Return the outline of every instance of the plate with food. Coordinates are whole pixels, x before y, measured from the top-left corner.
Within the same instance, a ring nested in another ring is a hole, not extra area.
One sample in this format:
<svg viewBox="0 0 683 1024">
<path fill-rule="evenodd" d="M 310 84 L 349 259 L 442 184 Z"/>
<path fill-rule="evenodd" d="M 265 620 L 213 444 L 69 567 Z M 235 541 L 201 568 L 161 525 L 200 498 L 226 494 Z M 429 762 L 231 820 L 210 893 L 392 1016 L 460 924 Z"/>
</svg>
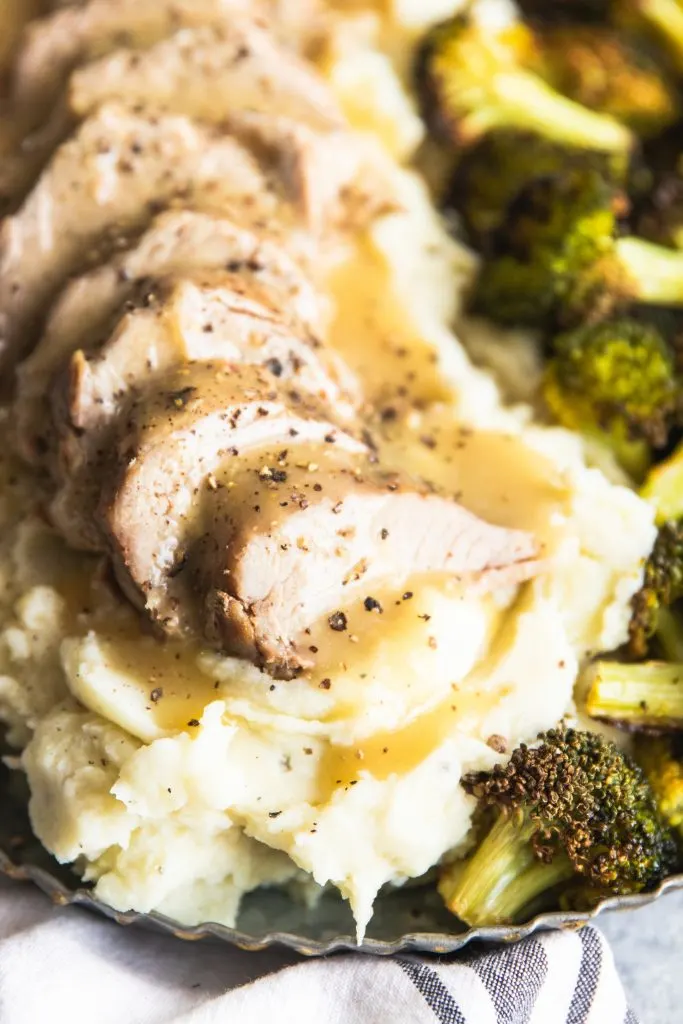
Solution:
<svg viewBox="0 0 683 1024">
<path fill-rule="evenodd" d="M 540 928 L 577 927 L 605 909 L 635 907 L 683 884 L 683 376 L 683 182 L 681 178 L 683 34 L 675 21 L 629 5 L 480 1 L 90 0 L 6 6 L 0 139 L 0 721 L 4 724 L 0 869 L 67 901 L 188 938 L 217 937 L 251 950 L 279 941 L 307 954 L 336 949 L 453 951 L 474 938 L 511 941 Z"/>
</svg>

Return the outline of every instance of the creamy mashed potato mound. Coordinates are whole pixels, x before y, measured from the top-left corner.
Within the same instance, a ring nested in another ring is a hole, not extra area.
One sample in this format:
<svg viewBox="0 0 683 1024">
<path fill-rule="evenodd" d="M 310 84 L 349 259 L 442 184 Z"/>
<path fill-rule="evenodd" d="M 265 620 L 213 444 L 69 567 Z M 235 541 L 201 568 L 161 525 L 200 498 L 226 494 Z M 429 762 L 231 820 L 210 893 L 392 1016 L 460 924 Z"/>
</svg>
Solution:
<svg viewBox="0 0 683 1024">
<path fill-rule="evenodd" d="M 461 293 L 473 269 L 473 259 L 447 237 L 418 178 L 397 165 L 394 174 L 401 207 L 340 254 L 328 273 L 334 313 L 330 339 L 379 403 L 410 365 L 412 389 L 430 403 L 386 432 L 386 455 L 437 481 L 457 482 L 465 506 L 493 523 L 535 531 L 547 568 L 530 583 L 485 597 L 467 594 L 441 579 L 396 580 L 378 595 L 384 614 L 369 614 L 361 604 L 347 608 L 349 629 L 335 637 L 323 664 L 296 681 L 273 681 L 244 661 L 160 643 L 144 634 L 139 618 L 115 597 L 98 563 L 69 551 L 39 516 L 39 487 L 7 452 L 2 455 L 0 501 L 0 711 L 30 784 L 33 830 L 59 861 L 73 864 L 101 898 L 120 910 L 160 911 L 188 925 L 208 920 L 233 925 L 242 895 L 257 887 L 311 879 L 319 888 L 331 883 L 349 900 L 362 936 L 380 887 L 419 876 L 466 845 L 473 802 L 459 785 L 463 772 L 490 767 L 514 747 L 573 712 L 572 694 L 579 666 L 590 652 L 613 649 L 626 638 L 630 603 L 656 532 L 650 506 L 587 464 L 580 440 L 561 430 L 534 425 L 528 407 L 507 405 L 491 375 L 473 366 L 451 329 Z M 377 134 L 393 157 L 405 160 L 421 140 L 421 126 L 394 53 L 453 4 L 395 1 L 390 25 L 365 14 L 347 20 L 327 64 L 328 76 L 356 127 Z"/>
</svg>

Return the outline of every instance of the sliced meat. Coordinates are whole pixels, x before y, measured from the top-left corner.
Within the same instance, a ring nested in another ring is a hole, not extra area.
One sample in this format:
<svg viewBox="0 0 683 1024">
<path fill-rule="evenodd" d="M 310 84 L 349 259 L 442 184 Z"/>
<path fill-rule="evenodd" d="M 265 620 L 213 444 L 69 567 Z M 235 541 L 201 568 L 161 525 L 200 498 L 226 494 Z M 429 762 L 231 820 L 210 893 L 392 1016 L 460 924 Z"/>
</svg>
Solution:
<svg viewBox="0 0 683 1024">
<path fill-rule="evenodd" d="M 217 280 L 165 279 L 143 283 L 142 292 L 129 301 L 131 307 L 105 345 L 86 359 L 80 351 L 73 356 L 69 405 L 69 423 L 77 432 L 92 431 L 113 417 L 130 389 L 144 383 L 145 378 L 187 362 L 204 362 L 216 359 L 260 365 L 283 384 L 333 404 L 338 414 L 350 418 L 353 409 L 326 361 L 326 354 L 318 340 L 306 334 L 301 325 L 283 313 L 283 296 L 254 282 L 244 273 L 219 275 Z"/>
<path fill-rule="evenodd" d="M 73 73 L 64 99 L 55 105 L 46 123 L 27 136 L 16 159 L 8 163 L 0 176 L 0 192 L 11 198 L 23 193 L 59 143 L 75 125 L 108 101 L 121 102 L 133 107 L 141 103 L 151 110 L 176 113 L 219 125 L 232 113 L 246 110 L 267 111 L 296 119 L 320 130 L 343 127 L 343 117 L 330 89 L 314 68 L 277 42 L 273 34 L 251 17 L 231 11 L 217 24 L 182 30 L 144 51 L 123 48 Z M 61 12 L 77 18 L 83 11 Z"/>
<path fill-rule="evenodd" d="M 86 358 L 80 350 L 71 359 L 68 372 L 60 375 L 53 396 L 54 413 L 51 426 L 58 458 L 55 475 L 64 481 L 54 513 L 56 522 L 74 544 L 98 547 L 91 529 L 101 455 L 112 446 L 118 418 L 134 394 L 145 387 L 145 383 L 182 364 L 221 360 L 263 368 L 262 381 L 285 391 L 286 396 L 306 395 L 333 404 L 337 416 L 350 421 L 354 409 L 335 379 L 320 344 L 303 332 L 296 334 L 290 322 L 272 310 L 273 294 L 262 286 L 260 290 L 243 275 L 224 275 L 220 283 L 205 284 L 185 279 L 167 279 L 145 287 L 103 347 Z"/>
<path fill-rule="evenodd" d="M 281 211 L 276 195 L 250 154 L 234 140 L 175 116 L 160 117 L 137 115 L 116 104 L 104 107 L 83 125 L 75 137 L 59 149 L 37 185 L 15 216 L 5 219 L 0 230 L 0 379 L 5 379 L 16 361 L 30 349 L 47 305 L 69 276 L 102 258 L 112 246 L 115 234 L 142 228 L 160 208 L 178 199 L 233 215 L 238 222 L 258 218 L 269 219 Z"/>
<path fill-rule="evenodd" d="M 129 49 L 144 49 L 184 28 L 226 23 L 231 16 L 244 11 L 268 16 L 278 34 L 296 45 L 301 35 L 308 35 L 320 12 L 318 0 L 215 0 L 90 0 L 86 3 L 63 8 L 50 16 L 29 24 L 14 57 L 12 92 L 15 103 L 23 110 L 31 111 L 35 123 L 53 103 L 71 71 L 86 62 L 103 56 L 123 46 Z M 2 0 L 18 10 L 11 23 L 18 24 L 19 8 L 28 7 L 27 18 L 36 14 L 39 5 L 36 0 Z M 0 60 L 5 53 L 5 38 L 0 43 Z"/>
<path fill-rule="evenodd" d="M 298 208 L 300 216 L 318 232 L 330 224 L 346 229 L 362 227 L 375 217 L 395 210 L 397 205 L 391 172 L 386 156 L 374 140 L 343 130 L 316 131 L 302 121 L 275 114 L 247 111 L 231 115 L 230 124 L 232 132 L 258 155 L 263 165 L 271 167 L 273 173 L 285 182 L 286 191 Z"/>
<path fill-rule="evenodd" d="M 158 109 L 187 114 L 202 120 L 220 123 L 232 112 L 252 111 L 287 117 L 322 131 L 345 126 L 343 116 L 330 88 L 314 67 L 280 45 L 272 33 L 254 19 L 232 14 L 220 25 L 209 25 L 180 31 L 143 52 L 124 50 L 118 51 L 75 72 L 69 85 L 69 107 L 77 118 L 83 118 L 103 103 L 115 99 L 132 103 L 143 102 Z"/>
<path fill-rule="evenodd" d="M 198 26 L 213 22 L 224 22 L 228 15 L 249 6 L 249 0 L 91 0 L 83 5 L 68 7 L 57 11 L 51 16 L 31 23 L 26 30 L 14 62 L 12 89 L 13 100 L 19 109 L 30 112 L 35 124 L 53 103 L 71 71 L 80 64 L 100 57 L 123 46 L 133 49 L 144 49 L 184 27 Z"/>
<path fill-rule="evenodd" d="M 293 444 L 331 445 L 361 454 L 367 450 L 363 444 L 338 428 L 319 403 L 273 386 L 273 377 L 253 366 L 223 364 L 192 365 L 154 382 L 133 403 L 127 415 L 120 418 L 117 441 L 110 451 L 115 464 L 122 466 L 118 474 L 98 473 L 103 491 L 100 515 L 110 536 L 116 539 L 115 563 L 126 592 L 155 618 L 162 618 L 168 631 L 180 630 L 193 611 L 185 606 L 172 613 L 164 602 L 163 582 L 174 569 L 180 539 L 198 528 L 198 492 L 204 485 L 215 486 L 226 462 L 243 459 L 247 451 L 270 446 L 282 450 Z M 124 571 L 133 559 L 135 574 Z"/>
<path fill-rule="evenodd" d="M 302 249 L 304 241 L 290 234 L 277 242 L 217 216 L 186 210 L 162 213 L 131 248 L 113 256 L 109 262 L 69 283 L 51 312 L 39 344 L 19 368 L 15 415 L 17 438 L 23 456 L 30 462 L 39 463 L 48 455 L 51 430 L 47 395 L 52 377 L 77 349 L 89 349 L 108 336 L 134 292 L 147 282 L 161 277 L 221 268 L 236 273 L 243 269 L 255 280 L 282 293 L 289 315 L 312 335 L 322 335 L 324 319 L 321 298 L 296 260 L 284 249 Z"/>
<path fill-rule="evenodd" d="M 104 511 L 118 575 L 127 592 L 144 596 L 146 609 L 168 634 L 198 631 L 229 654 L 250 658 L 276 676 L 290 678 L 312 662 L 303 631 L 353 601 L 356 594 L 389 582 L 398 587 L 415 573 L 448 573 L 468 586 L 486 590 L 523 581 L 540 572 L 537 548 L 531 534 L 490 526 L 447 497 L 434 494 L 395 473 L 383 473 L 362 454 L 341 451 L 338 445 L 316 445 L 298 438 L 284 443 L 284 451 L 260 448 L 246 459 L 224 459 L 217 485 L 213 489 L 192 478 L 197 491 L 185 492 L 184 519 L 173 511 L 170 529 L 177 542 L 169 558 L 169 496 L 169 483 L 159 492 L 167 462 L 155 460 L 153 482 L 141 456 L 135 466 L 137 484 L 120 483 Z M 149 494 L 155 494 L 155 507 L 150 515 Z"/>
</svg>

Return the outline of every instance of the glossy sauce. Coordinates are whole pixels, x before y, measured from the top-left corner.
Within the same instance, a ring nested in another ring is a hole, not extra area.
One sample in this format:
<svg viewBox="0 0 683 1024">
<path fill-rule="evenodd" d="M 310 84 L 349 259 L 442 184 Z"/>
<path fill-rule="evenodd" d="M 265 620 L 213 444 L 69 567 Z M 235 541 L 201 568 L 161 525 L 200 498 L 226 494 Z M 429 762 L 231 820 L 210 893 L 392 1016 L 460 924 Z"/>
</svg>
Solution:
<svg viewBox="0 0 683 1024">
<path fill-rule="evenodd" d="M 448 400 L 449 395 L 441 376 L 435 351 L 406 324 L 399 304 L 394 302 L 389 274 L 384 258 L 367 239 L 361 239 L 354 248 L 353 255 L 333 271 L 327 283 L 335 302 L 335 314 L 328 337 L 330 346 L 340 354 L 362 382 L 365 397 L 369 405 L 381 410 L 397 407 L 427 406 L 431 402 Z"/>
<path fill-rule="evenodd" d="M 135 690 L 142 693 L 145 707 L 159 729 L 165 731 L 190 731 L 196 727 L 207 705 L 219 697 L 214 681 L 202 673 L 197 664 L 200 649 L 191 647 L 186 643 L 166 643 L 150 638 L 141 639 L 118 636 L 113 643 L 106 645 L 108 664 L 113 671 L 129 678 Z"/>
</svg>

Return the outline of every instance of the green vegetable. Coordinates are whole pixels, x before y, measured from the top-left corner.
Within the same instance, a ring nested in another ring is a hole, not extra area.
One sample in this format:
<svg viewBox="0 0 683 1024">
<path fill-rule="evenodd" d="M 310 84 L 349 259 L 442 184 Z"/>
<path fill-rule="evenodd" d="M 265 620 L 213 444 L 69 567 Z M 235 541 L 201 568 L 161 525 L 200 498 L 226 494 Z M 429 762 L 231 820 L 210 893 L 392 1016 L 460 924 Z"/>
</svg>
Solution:
<svg viewBox="0 0 683 1024">
<path fill-rule="evenodd" d="M 663 824 L 641 769 L 612 743 L 598 734 L 560 728 L 543 734 L 537 747 L 519 746 L 507 764 L 467 776 L 462 782 L 466 791 L 478 799 L 478 819 L 484 835 L 462 867 L 444 868 L 438 887 L 449 909 L 469 925 L 494 924 L 518 920 L 530 903 L 576 886 L 594 899 L 614 894 L 631 893 L 654 887 L 675 862 L 675 848 L 671 834 Z"/>
<path fill-rule="evenodd" d="M 683 840 L 683 747 L 680 736 L 653 737 L 647 736 L 638 736 L 635 747 L 635 756 L 645 773 L 661 813 L 670 826 L 678 834 L 679 840 Z"/>
<path fill-rule="evenodd" d="M 458 146 L 470 145 L 491 130 L 502 128 L 536 132 L 550 141 L 606 152 L 627 152 L 634 142 L 630 131 L 613 117 L 596 113 L 561 95 L 528 67 L 535 59 L 534 35 L 520 22 L 497 32 L 480 25 L 469 15 L 458 15 L 432 29 L 427 35 L 418 64 L 418 84 L 426 119 L 434 131 Z"/>
<path fill-rule="evenodd" d="M 461 218 L 470 243 L 480 250 L 488 250 L 491 237 L 504 221 L 511 203 L 524 187 L 535 179 L 564 171 L 567 167 L 594 168 L 601 177 L 617 186 L 626 182 L 628 160 L 623 153 L 605 153 L 566 147 L 537 134 L 507 129 L 500 129 L 490 132 L 462 153 L 445 199 L 446 206 L 457 211 Z"/>
<path fill-rule="evenodd" d="M 683 728 L 683 665 L 655 661 L 632 664 L 601 660 L 594 663 L 590 668 L 591 685 L 586 698 L 586 710 L 590 716 L 636 729 L 655 728 L 659 730 L 674 730 Z"/>
<path fill-rule="evenodd" d="M 621 318 L 579 328 L 556 337 L 544 373 L 543 393 L 547 405 L 557 421 L 567 428 L 597 437 L 609 445 L 624 468 L 637 479 L 647 467 L 651 448 L 662 447 L 666 442 L 672 425 L 678 421 L 683 403 L 681 387 L 672 355 L 658 330 L 632 319 Z"/>
<path fill-rule="evenodd" d="M 643 44 L 610 27 L 571 25 L 536 29 L 535 34 L 538 52 L 535 69 L 545 81 L 560 93 L 590 109 L 609 115 L 633 129 L 639 136 L 652 136 L 660 133 L 676 121 L 680 112 L 679 96 L 661 63 Z"/>
<path fill-rule="evenodd" d="M 496 234 L 493 255 L 483 264 L 471 298 L 472 310 L 508 325 L 543 327 L 599 320 L 633 303 L 683 307 L 683 255 L 634 237 L 618 237 L 619 219 L 628 209 L 624 195 L 596 169 L 570 167 L 563 171 L 531 182 L 518 194 Z"/>
<path fill-rule="evenodd" d="M 666 522 L 660 527 L 655 544 L 645 567 L 643 584 L 633 598 L 631 619 L 629 628 L 631 653 L 637 657 L 644 657 L 647 653 L 650 642 L 658 631 L 660 610 L 668 608 L 683 597 L 683 519 Z"/>
</svg>

